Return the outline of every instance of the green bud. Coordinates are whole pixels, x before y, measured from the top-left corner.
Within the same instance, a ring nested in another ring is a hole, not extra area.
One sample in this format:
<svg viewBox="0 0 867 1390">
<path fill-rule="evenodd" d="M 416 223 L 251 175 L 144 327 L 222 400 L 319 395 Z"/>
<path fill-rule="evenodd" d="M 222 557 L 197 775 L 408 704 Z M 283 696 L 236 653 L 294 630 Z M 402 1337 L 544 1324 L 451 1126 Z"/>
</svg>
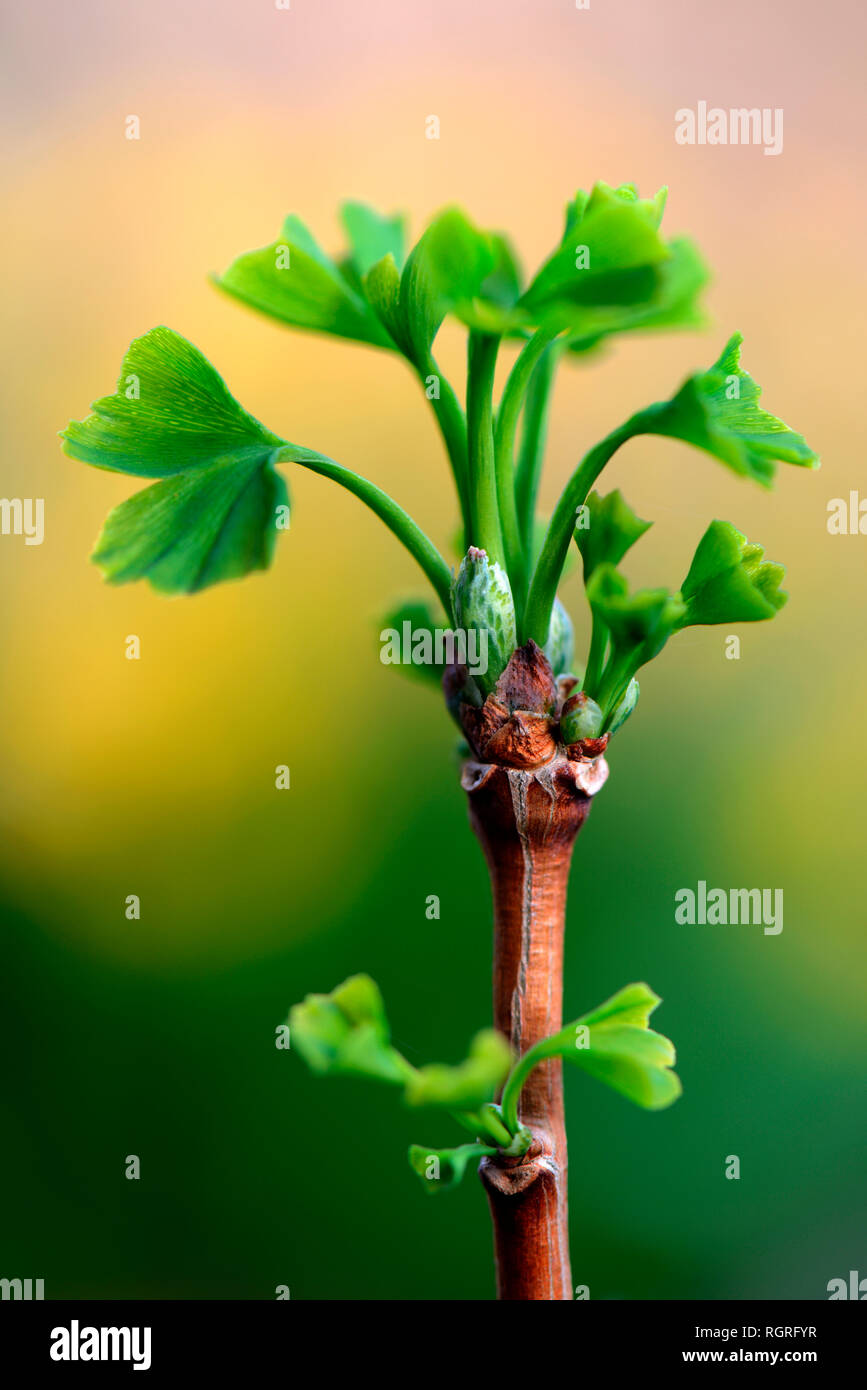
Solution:
<svg viewBox="0 0 867 1390">
<path fill-rule="evenodd" d="M 460 566 L 452 591 L 456 628 L 465 632 L 469 649 L 472 633 L 478 634 L 477 662 L 468 661 L 469 667 L 482 690 L 489 694 L 506 667 L 516 647 L 517 641 L 514 603 L 508 577 L 499 564 L 490 562 L 485 551 L 471 546 Z M 486 669 L 483 673 L 479 668 L 484 665 Z"/>
<path fill-rule="evenodd" d="M 602 730 L 603 713 L 599 705 L 583 691 L 579 691 L 568 698 L 564 704 L 560 719 L 561 738 L 565 744 L 572 744 L 581 740 L 598 738 Z"/>
<path fill-rule="evenodd" d="M 543 650 L 551 666 L 555 678 L 570 669 L 574 654 L 574 638 L 572 622 L 559 598 L 555 598 L 552 611 L 547 642 Z"/>
<path fill-rule="evenodd" d="M 623 697 L 613 711 L 608 731 L 613 734 L 626 720 L 632 712 L 637 703 L 640 691 L 639 682 L 634 677 L 630 682 Z"/>
</svg>

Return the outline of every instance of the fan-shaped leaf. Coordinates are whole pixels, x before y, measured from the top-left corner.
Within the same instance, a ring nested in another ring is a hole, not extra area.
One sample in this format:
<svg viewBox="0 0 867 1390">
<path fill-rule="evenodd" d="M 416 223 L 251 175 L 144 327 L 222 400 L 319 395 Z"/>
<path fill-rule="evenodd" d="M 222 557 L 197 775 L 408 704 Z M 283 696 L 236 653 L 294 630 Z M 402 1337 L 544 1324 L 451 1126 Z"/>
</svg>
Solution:
<svg viewBox="0 0 867 1390">
<path fill-rule="evenodd" d="M 125 356 L 116 393 L 95 402 L 90 417 L 70 424 L 62 434 L 65 452 L 96 467 L 163 480 L 119 505 L 109 515 L 92 556 L 110 582 L 120 583 L 145 577 L 163 593 L 194 592 L 219 581 L 240 576 L 270 564 L 278 528 L 288 525 L 288 496 L 285 483 L 272 467 L 276 461 L 315 457 L 311 452 L 273 435 L 239 405 L 212 366 L 192 344 L 166 327 L 158 327 L 133 342 Z"/>
</svg>

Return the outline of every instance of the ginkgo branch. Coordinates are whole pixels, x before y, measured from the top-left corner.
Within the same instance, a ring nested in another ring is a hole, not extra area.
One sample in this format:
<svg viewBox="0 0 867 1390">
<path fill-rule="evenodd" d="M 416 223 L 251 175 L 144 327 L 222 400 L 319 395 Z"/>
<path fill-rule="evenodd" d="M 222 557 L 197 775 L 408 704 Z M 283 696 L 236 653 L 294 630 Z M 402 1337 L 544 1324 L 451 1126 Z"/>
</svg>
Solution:
<svg viewBox="0 0 867 1390">
<path fill-rule="evenodd" d="M 470 482 L 472 493 L 472 535 L 474 544 L 485 550 L 490 560 L 506 567 L 498 502 L 493 430 L 493 385 L 499 342 L 497 336 L 471 332 L 468 354 L 467 417 Z"/>
<path fill-rule="evenodd" d="M 521 350 L 507 379 L 496 416 L 495 447 L 498 501 L 508 568 L 514 592 L 522 595 L 525 585 L 525 534 L 522 529 L 517 495 L 514 462 L 514 443 L 519 417 L 533 373 L 540 359 L 560 331 L 556 326 L 546 326 L 537 330 Z"/>
<path fill-rule="evenodd" d="M 593 485 L 607 463 L 626 441 L 642 431 L 645 412 L 640 412 L 608 435 L 586 454 L 563 490 L 552 517 L 533 574 L 523 625 L 523 640 L 532 639 L 542 646 L 547 639 L 552 608 L 575 527 L 578 508 L 583 505 Z"/>
</svg>

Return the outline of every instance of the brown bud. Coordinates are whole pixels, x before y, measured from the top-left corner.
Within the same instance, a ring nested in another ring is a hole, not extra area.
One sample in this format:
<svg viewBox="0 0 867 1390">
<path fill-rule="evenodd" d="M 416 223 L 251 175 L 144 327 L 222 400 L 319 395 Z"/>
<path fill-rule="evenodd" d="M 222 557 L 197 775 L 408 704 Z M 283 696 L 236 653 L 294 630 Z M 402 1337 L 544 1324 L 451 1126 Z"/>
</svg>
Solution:
<svg viewBox="0 0 867 1390">
<path fill-rule="evenodd" d="M 459 712 L 461 726 L 468 740 L 478 755 L 484 757 L 484 749 L 491 737 L 509 718 L 509 710 L 491 694 L 480 708 L 463 703 Z"/>
<path fill-rule="evenodd" d="M 510 711 L 522 710 L 549 715 L 556 711 L 558 700 L 557 688 L 550 664 L 539 646 L 532 639 L 514 652 L 506 668 L 498 680 L 495 693 L 498 700 L 507 706 Z"/>
<path fill-rule="evenodd" d="M 488 739 L 482 754 L 487 760 L 511 767 L 528 769 L 547 763 L 554 757 L 557 747 L 552 731 L 551 722 L 546 716 L 527 711 L 518 710 Z"/>
<path fill-rule="evenodd" d="M 594 759 L 604 753 L 608 745 L 610 734 L 607 732 L 596 738 L 588 738 L 566 745 L 567 757 L 572 761 L 581 761 L 589 759 Z"/>
</svg>

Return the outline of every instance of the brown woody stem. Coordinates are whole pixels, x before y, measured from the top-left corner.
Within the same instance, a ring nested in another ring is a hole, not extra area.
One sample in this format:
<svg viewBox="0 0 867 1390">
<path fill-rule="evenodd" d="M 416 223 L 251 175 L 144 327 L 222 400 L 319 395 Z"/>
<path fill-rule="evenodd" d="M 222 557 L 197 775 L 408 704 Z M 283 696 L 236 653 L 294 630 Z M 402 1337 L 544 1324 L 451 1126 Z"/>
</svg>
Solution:
<svg viewBox="0 0 867 1390">
<path fill-rule="evenodd" d="M 462 783 L 469 796 L 470 821 L 486 856 L 492 884 L 494 915 L 494 1020 L 518 1056 L 562 1026 L 563 951 L 567 884 L 574 840 L 588 813 L 592 797 L 608 776 L 605 760 L 570 761 L 561 746 L 550 760 L 533 767 L 510 767 L 495 763 L 467 762 Z M 569 1300 L 572 1296 L 568 1238 L 567 1161 L 561 1062 L 553 1059 L 533 1069 L 521 1093 L 519 1119 L 533 1134 L 533 1143 L 524 1158 L 488 1157 L 479 1170 L 488 1194 L 494 1227 L 498 1298 L 506 1300 Z"/>
</svg>

